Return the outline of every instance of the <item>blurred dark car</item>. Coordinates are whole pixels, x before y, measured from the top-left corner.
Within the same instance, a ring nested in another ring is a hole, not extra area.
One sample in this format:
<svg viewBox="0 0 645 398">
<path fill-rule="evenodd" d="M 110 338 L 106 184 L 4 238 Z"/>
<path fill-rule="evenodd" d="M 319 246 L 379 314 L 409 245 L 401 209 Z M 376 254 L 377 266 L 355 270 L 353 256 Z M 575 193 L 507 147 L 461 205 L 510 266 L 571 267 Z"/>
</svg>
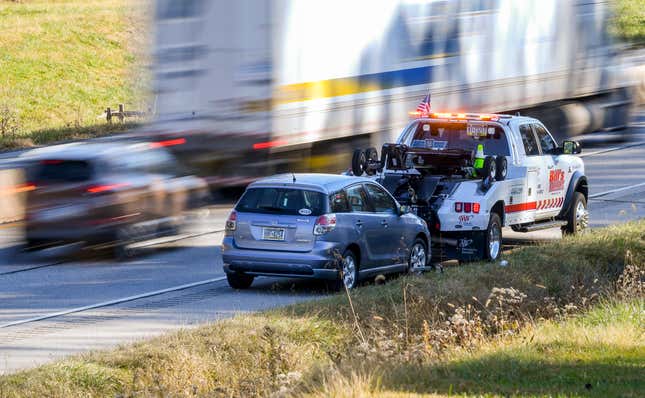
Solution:
<svg viewBox="0 0 645 398">
<path fill-rule="evenodd" d="M 21 156 L 26 172 L 29 190 L 26 201 L 26 223 L 25 236 L 28 249 L 36 249 L 82 241 L 87 246 L 98 249 L 105 249 L 119 256 L 126 245 L 133 241 L 175 232 L 182 222 L 182 214 L 186 210 L 205 205 L 209 199 L 209 192 L 205 181 L 184 171 L 166 149 L 156 143 L 141 143 L 127 144 L 107 143 L 74 143 L 32 150 Z"/>
</svg>

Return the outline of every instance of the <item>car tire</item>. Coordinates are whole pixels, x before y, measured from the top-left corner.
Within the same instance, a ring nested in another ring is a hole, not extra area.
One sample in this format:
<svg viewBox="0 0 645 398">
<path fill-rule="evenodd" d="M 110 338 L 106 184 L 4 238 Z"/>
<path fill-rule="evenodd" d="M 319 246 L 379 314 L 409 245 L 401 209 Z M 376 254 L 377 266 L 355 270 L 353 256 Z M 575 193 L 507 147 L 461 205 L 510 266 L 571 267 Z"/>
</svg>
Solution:
<svg viewBox="0 0 645 398">
<path fill-rule="evenodd" d="M 488 226 L 485 233 L 484 246 L 483 248 L 484 258 L 489 261 L 494 261 L 498 259 L 502 248 L 502 225 L 500 216 L 496 213 L 491 213 Z"/>
<path fill-rule="evenodd" d="M 583 194 L 579 192 L 574 192 L 573 202 L 572 203 L 569 211 L 566 216 L 567 224 L 561 228 L 563 233 L 567 235 L 574 235 L 582 233 L 587 229 L 589 220 L 589 214 L 587 208 L 587 203 Z"/>
<path fill-rule="evenodd" d="M 409 250 L 408 266 L 407 271 L 410 274 L 418 274 L 422 272 L 425 268 L 428 262 L 429 257 L 428 252 L 427 245 L 424 240 L 420 238 L 416 238 Z"/>
<path fill-rule="evenodd" d="M 366 167 L 367 161 L 366 155 L 364 151 L 359 149 L 355 149 L 353 153 L 352 158 L 352 172 L 354 176 L 362 176 L 364 172 Z"/>
<path fill-rule="evenodd" d="M 234 289 L 240 289 L 238 290 L 248 289 L 252 284 L 254 280 L 254 276 L 236 272 L 231 273 L 227 273 L 227 281 L 230 287 Z"/>
<path fill-rule="evenodd" d="M 496 166 L 495 180 L 497 181 L 501 181 L 505 180 L 507 173 L 507 158 L 504 156 L 497 156 L 495 160 Z"/>
<path fill-rule="evenodd" d="M 378 163 L 379 162 L 378 153 L 376 149 L 377 148 L 371 147 L 365 151 L 366 163 L 365 171 L 367 175 L 373 175 L 376 173 L 377 169 L 373 167 L 370 167 L 370 165 L 374 165 Z"/>
<path fill-rule="evenodd" d="M 348 289 L 354 289 L 358 285 L 359 267 L 359 263 L 356 255 L 353 251 L 348 249 L 343 253 L 342 259 L 340 281 L 342 284 L 340 285 L 341 289 L 344 285 Z"/>
<path fill-rule="evenodd" d="M 484 160 L 484 165 L 482 171 L 482 178 L 484 179 L 488 179 L 492 182 L 495 178 L 497 173 L 497 170 L 495 158 L 491 156 L 487 156 Z"/>
</svg>

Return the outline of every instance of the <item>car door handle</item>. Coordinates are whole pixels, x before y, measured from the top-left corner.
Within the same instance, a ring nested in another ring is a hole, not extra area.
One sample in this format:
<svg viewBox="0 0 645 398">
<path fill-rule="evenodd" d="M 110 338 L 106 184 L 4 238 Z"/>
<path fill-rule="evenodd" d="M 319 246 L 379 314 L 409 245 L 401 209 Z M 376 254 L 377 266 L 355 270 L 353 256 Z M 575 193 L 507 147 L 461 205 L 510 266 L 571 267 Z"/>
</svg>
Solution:
<svg viewBox="0 0 645 398">
<path fill-rule="evenodd" d="M 363 226 L 363 222 L 359 220 L 355 222 L 355 224 L 357 227 L 361 227 Z"/>
<path fill-rule="evenodd" d="M 381 226 L 382 225 L 386 227 L 388 226 L 388 222 L 386 220 L 382 220 L 381 222 Z"/>
</svg>

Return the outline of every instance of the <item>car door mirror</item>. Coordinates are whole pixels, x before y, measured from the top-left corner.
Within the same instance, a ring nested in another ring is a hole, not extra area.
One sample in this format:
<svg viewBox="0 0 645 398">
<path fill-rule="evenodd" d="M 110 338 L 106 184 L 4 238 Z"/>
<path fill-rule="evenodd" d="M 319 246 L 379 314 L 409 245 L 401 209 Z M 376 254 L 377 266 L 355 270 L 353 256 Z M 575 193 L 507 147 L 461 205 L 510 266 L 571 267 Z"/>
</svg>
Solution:
<svg viewBox="0 0 645 398">
<path fill-rule="evenodd" d="M 576 141 L 566 140 L 562 142 L 562 153 L 565 154 L 580 154 L 581 152 L 581 148 L 580 143 Z"/>
<path fill-rule="evenodd" d="M 409 206 L 405 205 L 400 205 L 399 208 L 399 216 L 406 214 L 411 212 L 411 210 Z"/>
</svg>

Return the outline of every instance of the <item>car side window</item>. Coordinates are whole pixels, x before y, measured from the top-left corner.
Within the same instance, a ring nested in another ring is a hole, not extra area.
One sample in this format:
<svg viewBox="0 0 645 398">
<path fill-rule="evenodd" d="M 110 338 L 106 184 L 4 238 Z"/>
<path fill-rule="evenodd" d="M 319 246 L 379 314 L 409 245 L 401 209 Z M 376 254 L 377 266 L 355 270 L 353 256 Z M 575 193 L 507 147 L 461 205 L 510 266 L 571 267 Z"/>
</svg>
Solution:
<svg viewBox="0 0 645 398">
<path fill-rule="evenodd" d="M 374 208 L 374 211 L 377 212 L 395 214 L 397 213 L 396 204 L 393 200 L 385 190 L 372 184 L 366 184 L 365 186 L 367 191 L 369 195 Z"/>
<path fill-rule="evenodd" d="M 552 153 L 555 148 L 557 148 L 557 144 L 554 140 L 546 130 L 545 128 L 538 124 L 534 124 L 533 127 L 537 136 L 543 154 L 547 154 Z"/>
<path fill-rule="evenodd" d="M 525 125 L 521 125 L 519 129 L 520 135 L 522 139 L 523 145 L 527 156 L 532 156 L 539 155 L 539 148 L 536 140 L 530 125 L 526 124 Z"/>
<path fill-rule="evenodd" d="M 361 185 L 355 185 L 345 189 L 348 204 L 351 212 L 365 212 L 369 211 L 367 204 L 367 198 L 364 190 Z"/>
</svg>

